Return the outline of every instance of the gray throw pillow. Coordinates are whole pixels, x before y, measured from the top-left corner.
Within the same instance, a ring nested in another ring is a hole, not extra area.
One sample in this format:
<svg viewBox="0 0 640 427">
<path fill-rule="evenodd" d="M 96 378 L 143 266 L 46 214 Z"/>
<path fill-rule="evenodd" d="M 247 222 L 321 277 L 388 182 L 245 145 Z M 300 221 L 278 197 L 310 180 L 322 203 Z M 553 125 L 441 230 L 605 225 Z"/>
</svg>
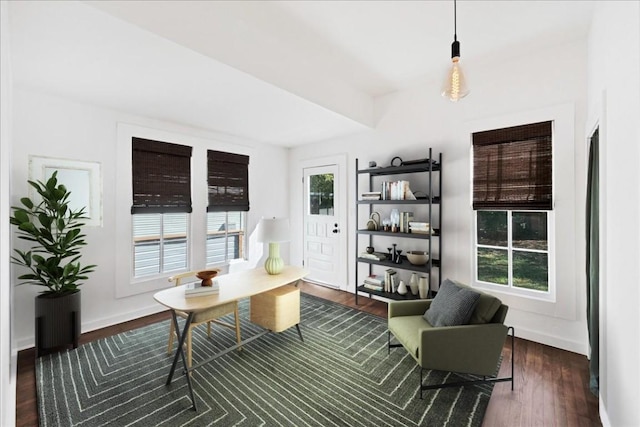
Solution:
<svg viewBox="0 0 640 427">
<path fill-rule="evenodd" d="M 459 286 L 447 278 L 442 284 L 432 303 L 423 316 L 431 325 L 437 327 L 467 324 L 480 298 L 480 294 L 469 288 Z"/>
</svg>

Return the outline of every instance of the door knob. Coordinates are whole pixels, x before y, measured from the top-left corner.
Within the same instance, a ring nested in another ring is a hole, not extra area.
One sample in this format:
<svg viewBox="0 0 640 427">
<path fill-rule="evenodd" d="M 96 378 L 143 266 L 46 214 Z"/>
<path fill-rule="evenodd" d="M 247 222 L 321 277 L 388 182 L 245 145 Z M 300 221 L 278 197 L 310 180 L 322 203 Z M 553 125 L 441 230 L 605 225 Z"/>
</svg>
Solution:
<svg viewBox="0 0 640 427">
<path fill-rule="evenodd" d="M 334 228 L 332 232 L 335 234 L 340 232 L 340 230 L 336 228 L 335 230 Z"/>
</svg>

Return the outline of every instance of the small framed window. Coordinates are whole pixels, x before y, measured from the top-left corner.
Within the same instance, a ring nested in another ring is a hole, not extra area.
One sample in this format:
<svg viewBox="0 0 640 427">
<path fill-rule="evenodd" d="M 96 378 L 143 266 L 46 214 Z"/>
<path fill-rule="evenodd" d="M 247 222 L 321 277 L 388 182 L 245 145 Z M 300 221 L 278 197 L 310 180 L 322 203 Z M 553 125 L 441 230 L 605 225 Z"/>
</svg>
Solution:
<svg viewBox="0 0 640 427">
<path fill-rule="evenodd" d="M 473 207 L 475 211 L 475 283 L 519 294 L 547 299 L 553 294 L 553 243 L 552 121 L 473 133 Z"/>
</svg>

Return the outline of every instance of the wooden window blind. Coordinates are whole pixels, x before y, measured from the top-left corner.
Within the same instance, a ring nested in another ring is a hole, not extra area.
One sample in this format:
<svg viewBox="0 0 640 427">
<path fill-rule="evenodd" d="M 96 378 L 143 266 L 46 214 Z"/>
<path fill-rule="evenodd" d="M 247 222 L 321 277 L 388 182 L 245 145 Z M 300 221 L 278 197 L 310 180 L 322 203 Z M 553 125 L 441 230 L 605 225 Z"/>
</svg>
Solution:
<svg viewBox="0 0 640 427">
<path fill-rule="evenodd" d="M 249 163 L 249 156 L 217 151 L 207 150 L 208 174 L 208 212 L 245 211 L 249 211 L 248 167 Z"/>
<path fill-rule="evenodd" d="M 473 209 L 538 210 L 552 210 L 552 121 L 538 123 L 473 133 Z"/>
<path fill-rule="evenodd" d="M 191 175 L 190 166 L 193 147 L 133 137 L 132 142 L 132 173 L 133 201 L 131 213 L 149 213 L 192 212 L 191 187 Z"/>
</svg>

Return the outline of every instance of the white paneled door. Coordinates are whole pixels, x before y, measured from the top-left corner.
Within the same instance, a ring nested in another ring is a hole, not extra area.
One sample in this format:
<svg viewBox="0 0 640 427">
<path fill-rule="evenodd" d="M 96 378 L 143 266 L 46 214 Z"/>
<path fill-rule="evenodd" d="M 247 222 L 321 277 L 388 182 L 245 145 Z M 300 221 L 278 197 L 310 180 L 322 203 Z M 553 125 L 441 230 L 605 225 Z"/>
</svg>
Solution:
<svg viewBox="0 0 640 427">
<path fill-rule="evenodd" d="M 346 228 L 344 206 L 342 206 L 341 185 L 338 164 L 328 165 L 304 168 L 304 266 L 309 272 L 306 280 L 337 288 L 345 288 L 344 277 L 343 278 L 346 263 L 344 246 L 346 246 L 344 238 Z"/>
</svg>

